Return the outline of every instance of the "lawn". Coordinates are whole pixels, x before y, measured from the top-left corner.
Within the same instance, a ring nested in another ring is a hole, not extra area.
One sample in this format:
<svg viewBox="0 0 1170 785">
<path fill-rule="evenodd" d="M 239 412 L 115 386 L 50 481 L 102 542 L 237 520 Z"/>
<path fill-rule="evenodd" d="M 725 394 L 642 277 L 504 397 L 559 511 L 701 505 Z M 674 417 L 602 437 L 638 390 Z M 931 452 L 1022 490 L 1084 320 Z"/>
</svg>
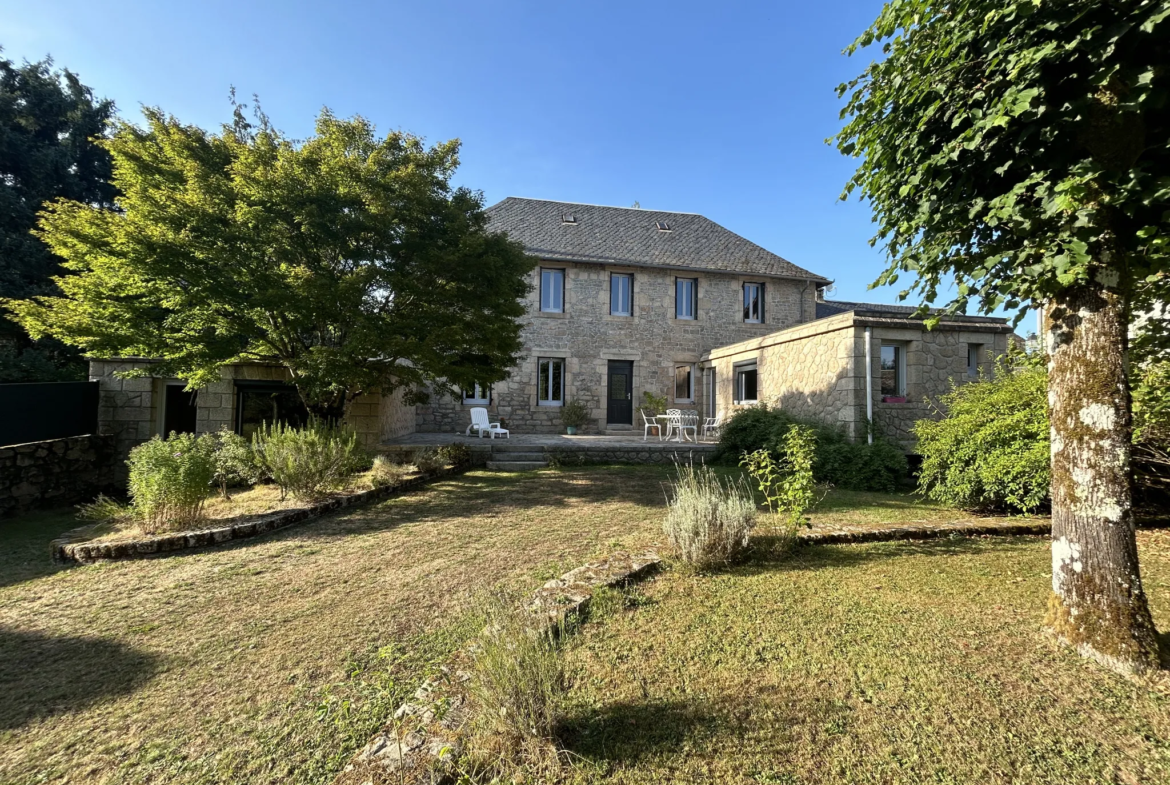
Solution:
<svg viewBox="0 0 1170 785">
<path fill-rule="evenodd" d="M 1050 640 L 1041 629 L 1050 587 L 1050 556 L 1046 537 L 1018 537 L 806 547 L 785 559 L 772 558 L 767 547 L 741 566 L 701 576 L 672 569 L 629 593 L 627 606 L 587 625 L 566 646 L 564 655 L 573 681 L 563 739 L 570 752 L 566 780 L 575 783 L 1170 783 L 1170 681 L 1165 674 L 1134 682 L 1104 671 Z M 1170 628 L 1170 531 L 1140 531 L 1139 547 L 1156 623 Z"/>
<path fill-rule="evenodd" d="M 616 547 L 639 547 L 657 539 L 663 501 L 660 469 L 602 468 L 506 475 L 477 472 L 436 483 L 427 490 L 215 549 L 162 558 L 62 568 L 49 563 L 48 540 L 78 523 L 67 514 L 41 514 L 0 523 L 0 782 L 327 782 L 437 662 L 443 659 L 475 629 L 468 599 L 500 583 L 527 591 L 548 578 Z"/>
</svg>

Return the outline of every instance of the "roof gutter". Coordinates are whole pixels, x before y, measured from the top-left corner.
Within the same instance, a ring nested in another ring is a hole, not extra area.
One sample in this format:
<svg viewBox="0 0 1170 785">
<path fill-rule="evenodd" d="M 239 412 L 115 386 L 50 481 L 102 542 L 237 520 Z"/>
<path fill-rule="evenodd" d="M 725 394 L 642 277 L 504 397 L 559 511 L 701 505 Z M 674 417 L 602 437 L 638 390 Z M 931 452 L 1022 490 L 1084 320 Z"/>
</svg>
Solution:
<svg viewBox="0 0 1170 785">
<path fill-rule="evenodd" d="M 713 268 L 658 264 L 620 259 L 598 258 L 586 258 L 554 254 L 530 249 L 526 253 L 543 261 L 586 264 L 611 265 L 615 266 L 690 272 L 738 276 L 754 276 L 764 278 L 800 281 L 804 282 L 808 281 L 828 283 L 828 280 L 811 273 L 806 276 L 777 274 L 773 273 L 736 271 Z"/>
</svg>

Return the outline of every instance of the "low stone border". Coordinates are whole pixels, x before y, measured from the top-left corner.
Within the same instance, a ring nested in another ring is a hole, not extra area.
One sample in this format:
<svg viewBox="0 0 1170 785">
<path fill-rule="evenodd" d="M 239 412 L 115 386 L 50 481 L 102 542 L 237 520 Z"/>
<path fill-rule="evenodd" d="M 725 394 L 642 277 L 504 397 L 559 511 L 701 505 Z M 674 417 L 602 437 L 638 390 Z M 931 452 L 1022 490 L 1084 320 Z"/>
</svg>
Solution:
<svg viewBox="0 0 1170 785">
<path fill-rule="evenodd" d="M 304 507 L 293 508 L 247 517 L 234 523 L 191 531 L 145 536 L 136 539 L 107 542 L 86 542 L 86 526 L 72 531 L 49 543 L 52 557 L 55 562 L 75 562 L 85 564 L 101 561 L 145 558 L 188 549 L 204 547 L 256 536 L 292 525 L 338 509 L 388 498 L 406 492 L 416 490 L 438 479 L 463 473 L 470 469 L 470 464 L 420 474 L 392 485 L 335 497 Z"/>
<path fill-rule="evenodd" d="M 974 537 L 979 536 L 1051 535 L 1051 521 L 1047 518 L 1030 519 L 966 520 L 941 523 L 914 524 L 876 528 L 826 527 L 822 530 L 804 531 L 797 534 L 797 541 L 803 544 L 842 544 L 889 541 L 948 538 L 954 536 Z M 1137 519 L 1138 530 L 1170 527 L 1170 517 L 1148 517 Z"/>
<path fill-rule="evenodd" d="M 453 765 L 461 753 L 467 724 L 471 717 L 468 699 L 472 644 L 416 690 L 411 699 L 398 708 L 391 722 L 367 744 L 337 778 L 338 783 L 373 783 L 383 781 L 439 785 L 453 781 Z M 547 582 L 535 592 L 524 608 L 532 615 L 534 630 L 548 631 L 551 626 L 561 629 L 565 620 L 585 611 L 594 592 L 599 588 L 626 584 L 649 575 L 661 564 L 660 556 L 652 552 L 636 555 L 618 552 L 602 560 L 584 565 Z"/>
</svg>

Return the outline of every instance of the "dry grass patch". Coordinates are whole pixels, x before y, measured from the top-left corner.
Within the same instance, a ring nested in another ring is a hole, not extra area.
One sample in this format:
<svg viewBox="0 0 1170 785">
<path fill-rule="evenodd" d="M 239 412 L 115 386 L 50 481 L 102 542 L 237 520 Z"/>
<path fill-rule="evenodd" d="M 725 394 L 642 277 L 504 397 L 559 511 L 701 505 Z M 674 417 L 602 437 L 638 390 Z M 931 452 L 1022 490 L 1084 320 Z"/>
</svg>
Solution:
<svg viewBox="0 0 1170 785">
<path fill-rule="evenodd" d="M 1045 538 L 984 538 L 803 548 L 785 560 L 760 559 L 708 576 L 671 572 L 644 586 L 641 607 L 617 613 L 601 624 L 588 624 L 566 649 L 572 682 L 564 737 L 575 765 L 565 780 L 576 783 L 1149 783 L 1170 781 L 1170 678 L 1164 673 L 1146 681 L 1128 681 L 1103 670 L 1053 642 L 1040 628 L 1051 581 L 1049 547 Z M 1170 531 L 1142 531 L 1137 536 L 1155 621 L 1170 627 Z"/>
<path fill-rule="evenodd" d="M 498 585 L 523 590 L 619 547 L 638 550 L 658 541 L 664 505 L 662 469 L 604 467 L 517 474 L 474 472 L 438 482 L 422 491 L 205 552 L 61 569 L 49 563 L 47 541 L 77 524 L 68 513 L 2 522 L 0 533 L 0 782 L 212 782 L 287 783 L 327 782 L 437 663 L 466 641 L 477 627 L 465 600 Z"/>
</svg>

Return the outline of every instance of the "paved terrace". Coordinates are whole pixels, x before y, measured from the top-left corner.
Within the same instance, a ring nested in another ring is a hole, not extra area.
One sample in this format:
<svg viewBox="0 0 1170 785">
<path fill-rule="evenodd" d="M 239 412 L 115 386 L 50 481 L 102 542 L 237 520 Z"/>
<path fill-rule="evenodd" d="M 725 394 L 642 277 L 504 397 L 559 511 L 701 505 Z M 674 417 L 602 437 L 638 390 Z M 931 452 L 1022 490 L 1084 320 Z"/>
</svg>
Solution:
<svg viewBox="0 0 1170 785">
<path fill-rule="evenodd" d="M 716 442 L 687 442 L 661 441 L 653 435 L 644 442 L 640 431 L 632 431 L 628 434 L 582 435 L 569 436 L 562 434 L 511 434 L 511 439 L 465 436 L 461 433 L 416 433 L 388 440 L 379 445 L 378 450 L 387 453 L 408 453 L 419 449 L 458 443 L 465 444 L 474 452 L 494 453 L 507 452 L 537 452 L 554 454 L 560 456 L 579 456 L 583 459 L 597 462 L 611 460 L 624 462 L 667 463 L 675 459 L 686 460 L 690 455 L 698 458 L 711 456 L 717 448 Z"/>
</svg>

